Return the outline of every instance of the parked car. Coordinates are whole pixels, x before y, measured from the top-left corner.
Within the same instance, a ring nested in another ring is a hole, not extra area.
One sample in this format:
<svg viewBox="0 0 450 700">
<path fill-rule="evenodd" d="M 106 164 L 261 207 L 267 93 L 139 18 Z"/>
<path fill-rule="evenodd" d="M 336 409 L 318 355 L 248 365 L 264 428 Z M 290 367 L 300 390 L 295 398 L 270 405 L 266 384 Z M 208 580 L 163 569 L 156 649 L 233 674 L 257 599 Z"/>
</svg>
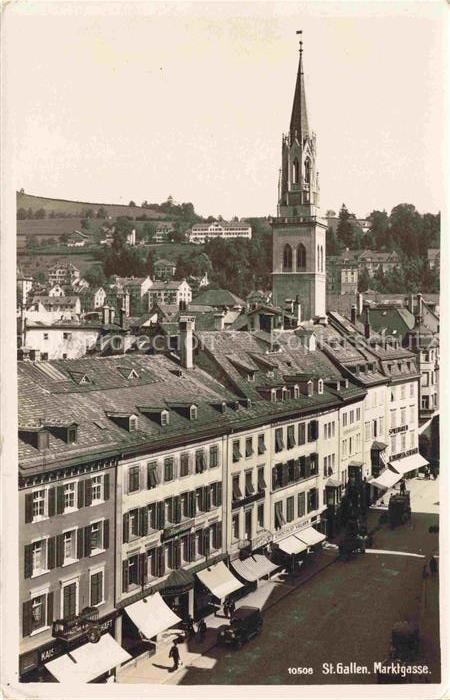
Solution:
<svg viewBox="0 0 450 700">
<path fill-rule="evenodd" d="M 260 632 L 263 624 L 263 619 L 260 610 L 254 607 L 242 606 L 236 610 L 231 621 L 229 626 L 219 631 L 218 640 L 219 644 L 229 644 L 239 648 L 246 642 Z"/>
</svg>

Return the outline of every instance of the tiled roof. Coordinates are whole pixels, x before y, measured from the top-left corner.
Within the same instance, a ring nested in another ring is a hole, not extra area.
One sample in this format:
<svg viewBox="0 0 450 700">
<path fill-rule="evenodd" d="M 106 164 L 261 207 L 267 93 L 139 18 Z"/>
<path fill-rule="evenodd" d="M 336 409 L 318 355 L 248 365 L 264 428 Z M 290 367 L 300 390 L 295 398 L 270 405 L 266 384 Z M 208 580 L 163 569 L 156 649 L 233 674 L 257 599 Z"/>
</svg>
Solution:
<svg viewBox="0 0 450 700">
<path fill-rule="evenodd" d="M 177 290 L 186 280 L 171 280 L 169 281 L 155 281 L 148 291 L 151 293 L 155 291 L 159 291 L 169 289 Z"/>
<path fill-rule="evenodd" d="M 245 302 L 228 290 L 224 289 L 208 289 L 195 297 L 193 301 L 196 305 L 209 306 L 213 307 L 232 306 L 238 305 L 245 306 Z"/>
</svg>

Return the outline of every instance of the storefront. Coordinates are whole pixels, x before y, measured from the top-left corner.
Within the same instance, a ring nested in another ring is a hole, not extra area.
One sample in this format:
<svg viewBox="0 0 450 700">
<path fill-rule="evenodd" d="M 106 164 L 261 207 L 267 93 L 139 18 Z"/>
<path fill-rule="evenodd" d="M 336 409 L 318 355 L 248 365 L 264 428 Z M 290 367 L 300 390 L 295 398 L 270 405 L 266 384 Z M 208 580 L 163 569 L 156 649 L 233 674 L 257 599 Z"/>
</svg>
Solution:
<svg viewBox="0 0 450 700">
<path fill-rule="evenodd" d="M 182 631 L 182 620 L 166 603 L 159 592 L 155 592 L 133 603 L 125 608 L 126 615 L 131 621 L 137 630 L 141 640 L 146 646 L 150 645 L 154 651 L 158 643 L 165 640 L 169 636 L 175 634 L 175 636 Z M 163 634 L 170 630 L 170 635 Z"/>
<path fill-rule="evenodd" d="M 230 599 L 237 591 L 243 588 L 243 584 L 237 579 L 227 567 L 223 561 L 219 562 L 196 573 L 196 576 L 200 585 L 200 589 L 197 596 L 196 594 L 197 606 L 199 610 L 199 601 L 202 600 L 201 595 L 201 588 L 206 595 L 206 599 L 203 595 L 203 600 L 209 600 L 209 606 L 211 609 L 211 602 L 215 603 L 214 607 L 216 610 L 219 605 L 223 605 L 226 599 Z"/>
<path fill-rule="evenodd" d="M 275 562 L 284 564 L 290 571 L 294 571 L 297 566 L 303 561 L 308 553 L 319 548 L 327 537 L 318 529 L 320 522 L 315 527 L 312 524 L 304 525 L 300 528 L 295 528 L 287 533 L 286 529 L 281 533 L 274 536 L 273 551 L 273 557 Z"/>
<path fill-rule="evenodd" d="M 250 583 L 253 582 L 257 582 L 262 579 L 269 576 L 280 567 L 278 565 L 270 561 L 266 555 L 257 553 L 255 553 L 244 559 L 237 559 L 231 562 L 231 566 L 239 577 Z"/>
<path fill-rule="evenodd" d="M 101 657 L 101 651 L 110 641 L 103 642 L 104 637 L 109 637 L 119 649 L 123 651 L 113 638 L 115 620 L 119 613 L 115 611 L 98 620 L 97 626 L 101 636 L 98 642 L 92 643 L 87 641 L 87 635 L 80 636 L 72 640 L 57 637 L 42 645 L 19 656 L 19 674 L 21 682 L 56 682 L 60 680 L 51 670 L 49 664 L 65 656 L 69 653 L 73 656 L 83 647 L 91 650 L 91 656 L 95 656 L 99 652 Z M 128 655 L 122 658 L 117 650 L 117 654 L 108 656 L 114 662 L 88 681 L 82 682 L 89 682 L 102 675 L 108 676 L 114 667 L 129 659 Z M 78 652 L 83 656 L 84 652 Z"/>
</svg>

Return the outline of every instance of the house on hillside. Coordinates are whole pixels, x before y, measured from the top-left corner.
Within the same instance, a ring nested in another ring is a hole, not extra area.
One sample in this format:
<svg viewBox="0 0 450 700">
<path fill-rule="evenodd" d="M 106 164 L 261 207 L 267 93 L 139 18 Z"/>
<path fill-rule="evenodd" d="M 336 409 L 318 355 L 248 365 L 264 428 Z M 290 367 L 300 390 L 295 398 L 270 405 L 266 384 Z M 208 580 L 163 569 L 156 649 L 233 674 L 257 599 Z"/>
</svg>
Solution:
<svg viewBox="0 0 450 700">
<path fill-rule="evenodd" d="M 429 264 L 430 269 L 439 269 L 440 267 L 440 249 L 436 248 L 432 248 L 434 249 L 428 249 L 427 254 L 428 266 Z"/>
<path fill-rule="evenodd" d="M 51 266 L 48 271 L 48 280 L 51 285 L 58 284 L 62 285 L 67 284 L 72 284 L 76 279 L 80 278 L 80 270 L 71 263 L 63 260 Z"/>
<path fill-rule="evenodd" d="M 179 305 L 181 301 L 187 304 L 192 300 L 192 292 L 187 280 L 172 280 L 170 281 L 155 281 L 147 293 L 148 297 L 148 309 L 153 308 L 155 304 L 174 304 Z"/>
<path fill-rule="evenodd" d="M 226 240 L 238 238 L 248 239 L 252 239 L 252 227 L 248 225 L 245 221 L 236 221 L 230 222 L 220 221 L 222 222 L 202 223 L 193 225 L 191 229 L 186 232 L 186 236 L 190 243 L 199 244 L 203 244 L 207 241 L 216 238 L 221 238 Z"/>
<path fill-rule="evenodd" d="M 48 297 L 64 297 L 65 295 L 65 291 L 63 287 L 59 284 L 55 284 L 49 289 L 48 293 Z"/>
<path fill-rule="evenodd" d="M 154 243 L 166 243 L 170 242 L 172 234 L 174 230 L 174 226 L 173 222 L 158 222 L 157 227 L 152 239 Z"/>
<path fill-rule="evenodd" d="M 163 258 L 159 258 L 154 264 L 154 280 L 166 280 L 173 279 L 175 275 L 176 269 L 176 264 L 172 261 Z"/>
</svg>

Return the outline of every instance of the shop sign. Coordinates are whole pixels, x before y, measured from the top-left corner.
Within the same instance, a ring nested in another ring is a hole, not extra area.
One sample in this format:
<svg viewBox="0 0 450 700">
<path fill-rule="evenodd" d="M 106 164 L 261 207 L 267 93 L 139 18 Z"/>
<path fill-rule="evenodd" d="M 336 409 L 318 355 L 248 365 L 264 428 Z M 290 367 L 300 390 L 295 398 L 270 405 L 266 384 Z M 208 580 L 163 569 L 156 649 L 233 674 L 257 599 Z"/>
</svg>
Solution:
<svg viewBox="0 0 450 700">
<path fill-rule="evenodd" d="M 64 651 L 61 644 L 56 640 L 51 646 L 43 649 L 38 649 L 38 655 L 39 663 L 44 664 L 57 656 L 60 656 Z"/>
<path fill-rule="evenodd" d="M 67 652 L 67 644 L 62 644 L 60 640 L 56 639 L 50 646 L 46 646 L 38 649 L 38 660 L 40 664 L 44 664 L 53 659 Z M 114 621 L 118 614 L 118 611 L 114 611 L 97 623 L 97 625 L 102 634 L 106 633 L 112 630 Z M 81 642 L 80 646 L 86 642 L 86 638 L 80 637 L 76 640 Z M 71 644 L 71 648 L 75 648 L 75 646 Z"/>
<path fill-rule="evenodd" d="M 189 520 L 185 522 L 165 529 L 164 530 L 161 537 L 161 540 L 165 540 L 176 536 L 180 534 L 191 530 L 195 523 L 194 519 Z"/>
<path fill-rule="evenodd" d="M 273 535 L 269 532 L 265 532 L 260 535 L 254 538 L 251 543 L 252 545 L 252 549 L 256 549 L 265 545 L 269 543 L 273 540 Z"/>
<path fill-rule="evenodd" d="M 311 524 L 311 519 L 308 519 L 299 524 L 294 525 L 286 526 L 281 530 L 277 531 L 277 533 L 273 535 L 273 542 L 276 542 L 282 539 L 291 534 L 298 532 L 306 526 Z"/>
</svg>

